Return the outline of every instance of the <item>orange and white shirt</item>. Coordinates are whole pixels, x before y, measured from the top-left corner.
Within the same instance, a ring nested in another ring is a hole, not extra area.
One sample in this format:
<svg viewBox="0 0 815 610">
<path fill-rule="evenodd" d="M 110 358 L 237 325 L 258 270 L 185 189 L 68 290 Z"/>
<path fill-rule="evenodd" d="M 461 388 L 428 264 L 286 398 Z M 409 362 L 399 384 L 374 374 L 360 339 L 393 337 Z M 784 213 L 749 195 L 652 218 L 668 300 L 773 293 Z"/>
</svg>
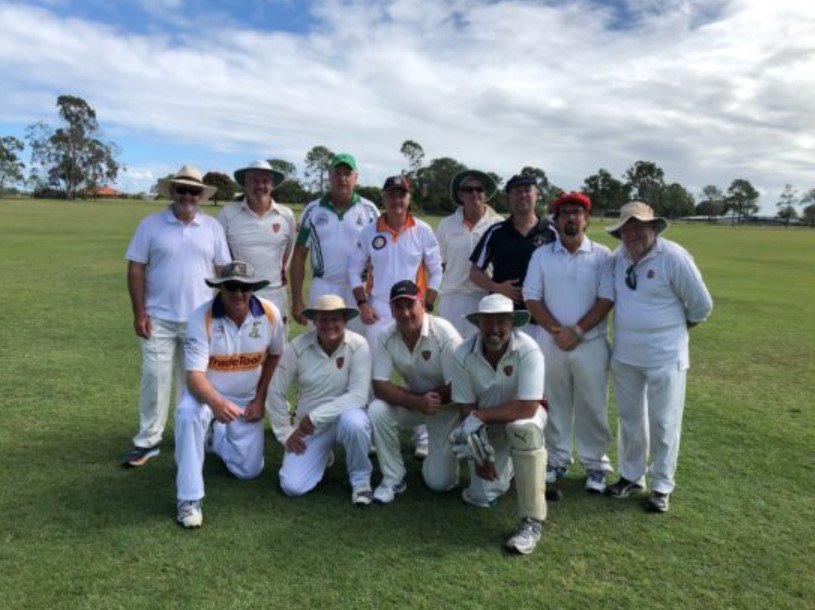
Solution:
<svg viewBox="0 0 815 610">
<path fill-rule="evenodd" d="M 215 298 L 196 309 L 190 316 L 187 327 L 187 334 L 184 346 L 185 370 L 205 372 L 207 378 L 221 395 L 243 408 L 255 395 L 263 363 L 268 355 L 282 355 L 285 345 L 285 328 L 280 313 L 274 304 L 256 296 L 251 296 L 248 313 L 240 327 L 227 317 L 221 304 L 220 297 Z"/>
<path fill-rule="evenodd" d="M 385 215 L 380 216 L 376 222 L 364 227 L 357 238 L 356 246 L 351 254 L 348 265 L 348 283 L 352 288 L 363 287 L 362 275 L 370 262 L 366 290 L 373 300 L 388 303 L 392 284 L 405 280 L 413 280 L 424 294 L 428 288 L 438 290 L 441 282 L 442 268 L 438 242 L 430 226 L 408 214 L 407 221 L 400 230 L 396 231 L 387 224 Z"/>
</svg>

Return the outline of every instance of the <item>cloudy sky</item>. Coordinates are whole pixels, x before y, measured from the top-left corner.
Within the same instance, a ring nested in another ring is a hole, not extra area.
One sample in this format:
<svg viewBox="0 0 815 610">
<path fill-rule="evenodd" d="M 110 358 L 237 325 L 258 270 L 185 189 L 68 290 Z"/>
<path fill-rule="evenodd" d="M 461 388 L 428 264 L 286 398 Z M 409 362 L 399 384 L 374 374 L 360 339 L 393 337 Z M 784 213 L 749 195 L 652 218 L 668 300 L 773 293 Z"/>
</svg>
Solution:
<svg viewBox="0 0 815 610">
<path fill-rule="evenodd" d="M 206 0 L 55 0 L 0 2 L 0 135 L 22 135 L 26 124 L 56 118 L 55 97 L 65 93 L 82 96 L 95 108 L 106 135 L 120 145 L 127 169 L 118 184 L 129 191 L 145 190 L 158 178 L 186 163 L 229 173 L 253 158 L 285 158 L 302 170 L 305 153 L 317 143 L 358 156 L 362 183 L 375 184 L 406 166 L 399 147 L 407 138 L 420 142 L 430 159 L 445 156 L 507 177 L 526 164 L 541 167 L 561 188 L 576 188 L 601 166 L 620 176 L 638 158 L 658 162 L 669 181 L 680 181 L 696 195 L 706 183 L 726 188 L 734 178 L 748 178 L 762 192 L 764 211 L 770 211 L 786 182 L 802 191 L 815 188 L 815 2 L 808 0 L 319 0 L 241 0 L 219 3 Z"/>
</svg>

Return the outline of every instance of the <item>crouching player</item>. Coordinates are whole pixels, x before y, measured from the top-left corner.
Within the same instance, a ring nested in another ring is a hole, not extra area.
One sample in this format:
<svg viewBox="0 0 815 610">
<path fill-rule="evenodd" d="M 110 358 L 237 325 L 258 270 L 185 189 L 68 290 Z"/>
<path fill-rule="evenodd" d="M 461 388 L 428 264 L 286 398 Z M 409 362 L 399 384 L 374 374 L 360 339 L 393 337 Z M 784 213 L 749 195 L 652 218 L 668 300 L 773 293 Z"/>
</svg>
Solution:
<svg viewBox="0 0 815 610">
<path fill-rule="evenodd" d="M 285 344 L 285 327 L 276 306 L 251 294 L 269 284 L 266 280 L 255 280 L 253 267 L 246 262 L 234 261 L 223 268 L 217 278 L 205 280 L 208 285 L 219 290 L 215 298 L 195 310 L 189 319 L 184 351 L 187 387 L 175 412 L 175 457 L 177 465 L 177 522 L 187 528 L 202 526 L 201 502 L 204 496 L 203 467 L 206 446 L 222 458 L 229 471 L 239 479 L 250 479 L 259 475 L 264 467 L 263 450 L 263 416 L 267 389 Z"/>
<path fill-rule="evenodd" d="M 507 549 L 527 555 L 534 550 L 541 534 L 541 526 L 546 517 L 546 506 L 544 477 L 547 460 L 543 433 L 547 414 L 541 406 L 544 390 L 544 363 L 542 354 L 535 341 L 516 327 L 526 325 L 529 319 L 528 311 L 513 311 L 513 301 L 498 293 L 481 298 L 477 311 L 467 315 L 467 320 L 478 327 L 479 332 L 463 342 L 454 354 L 452 385 L 452 399 L 466 416 L 462 424 L 450 434 L 456 454 L 471 458 L 471 484 L 463 493 L 463 500 L 476 506 L 489 507 L 508 490 L 514 472 L 520 522 L 518 530 L 506 543 Z"/>
<path fill-rule="evenodd" d="M 300 496 L 314 489 L 324 475 L 335 443 L 341 443 L 345 449 L 347 470 L 352 489 L 352 504 L 359 506 L 371 504 L 372 496 L 370 482 L 372 467 L 369 457 L 371 434 L 370 422 L 364 409 L 368 399 L 371 375 L 371 359 L 368 344 L 364 337 L 346 328 L 347 322 L 358 315 L 358 310 L 346 306 L 342 297 L 328 294 L 318 298 L 312 307 L 303 310 L 302 315 L 313 322 L 315 329 L 299 336 L 289 343 L 270 387 L 267 406 L 274 433 L 286 450 L 279 474 L 281 488 L 287 496 Z M 287 393 L 294 382 L 297 393 L 297 406 L 293 423 L 290 415 Z"/>
<path fill-rule="evenodd" d="M 405 280 L 392 285 L 390 292 L 390 310 L 395 322 L 386 328 L 376 337 L 373 388 L 376 399 L 368 406 L 380 468 L 383 474 L 382 482 L 374 491 L 374 500 L 383 504 L 393 501 L 396 494 L 405 491 L 405 469 L 400 450 L 399 429 L 411 429 L 420 424 L 427 424 L 429 440 L 428 453 L 422 464 L 423 478 L 428 487 L 436 491 L 446 491 L 455 487 L 458 481 L 458 460 L 452 452 L 448 437 L 460 418 L 458 410 L 450 403 L 450 386 L 452 354 L 461 342 L 461 337 L 450 322 L 425 313 L 419 287 L 413 281 Z M 408 387 L 391 383 L 391 375 L 394 369 L 403 377 Z"/>
</svg>

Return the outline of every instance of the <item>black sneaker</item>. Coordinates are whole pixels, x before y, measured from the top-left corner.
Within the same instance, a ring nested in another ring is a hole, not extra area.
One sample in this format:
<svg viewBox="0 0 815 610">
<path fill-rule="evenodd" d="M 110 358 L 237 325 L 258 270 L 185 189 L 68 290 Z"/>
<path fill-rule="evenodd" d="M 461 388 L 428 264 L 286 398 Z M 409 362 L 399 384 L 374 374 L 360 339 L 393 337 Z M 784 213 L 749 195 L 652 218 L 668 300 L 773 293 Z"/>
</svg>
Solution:
<svg viewBox="0 0 815 610">
<path fill-rule="evenodd" d="M 123 466 L 127 468 L 133 468 L 142 466 L 150 459 L 160 454 L 158 446 L 151 447 L 149 448 L 134 446 L 126 455 L 122 463 Z"/>
<path fill-rule="evenodd" d="M 647 509 L 652 512 L 663 513 L 668 512 L 669 508 L 669 494 L 653 491 L 650 496 L 646 505 Z"/>
<path fill-rule="evenodd" d="M 626 498 L 632 494 L 640 492 L 644 490 L 644 487 L 636 482 L 630 481 L 623 477 L 619 477 L 621 478 L 615 483 L 606 487 L 605 494 L 615 498 Z"/>
</svg>

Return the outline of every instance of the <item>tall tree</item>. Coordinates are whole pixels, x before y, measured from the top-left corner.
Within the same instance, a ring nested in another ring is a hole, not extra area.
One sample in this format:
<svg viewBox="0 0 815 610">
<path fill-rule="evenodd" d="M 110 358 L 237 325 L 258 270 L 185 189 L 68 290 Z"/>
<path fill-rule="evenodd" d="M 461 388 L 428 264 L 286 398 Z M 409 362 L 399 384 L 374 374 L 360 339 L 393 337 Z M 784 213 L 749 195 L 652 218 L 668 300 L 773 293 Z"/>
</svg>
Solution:
<svg viewBox="0 0 815 610">
<path fill-rule="evenodd" d="M 268 162 L 272 168 L 284 174 L 287 181 L 295 178 L 297 174 L 297 170 L 295 164 L 282 159 L 269 159 Z"/>
<path fill-rule="evenodd" d="M 739 178 L 734 180 L 728 188 L 727 193 L 726 202 L 728 210 L 732 210 L 737 221 L 741 223 L 746 216 L 756 213 L 759 208 L 757 202 L 760 196 L 758 192 L 748 180 Z"/>
<path fill-rule="evenodd" d="M 420 144 L 411 140 L 406 140 L 402 145 L 400 150 L 401 154 L 405 157 L 408 163 L 407 174 L 414 176 L 417 171 L 423 164 L 425 156 L 425 152 Z"/>
<path fill-rule="evenodd" d="M 433 160 L 426 166 L 418 170 L 415 182 L 413 199 L 419 203 L 423 210 L 430 212 L 453 212 L 457 206 L 451 201 L 449 189 L 451 181 L 455 174 L 465 169 L 465 165 L 452 158 L 445 157 Z"/>
<path fill-rule="evenodd" d="M 205 185 L 216 187 L 217 191 L 213 197 L 213 205 L 217 206 L 219 200 L 224 201 L 231 201 L 235 194 L 237 185 L 229 175 L 219 172 L 209 171 L 203 177 L 203 181 Z"/>
<path fill-rule="evenodd" d="M 711 218 L 722 214 L 725 207 L 725 196 L 719 187 L 712 185 L 707 185 L 702 189 L 701 200 L 697 206 L 695 211 L 699 214 L 703 214 Z"/>
<path fill-rule="evenodd" d="M 661 213 L 660 196 L 665 185 L 664 178 L 664 171 L 654 162 L 640 160 L 634 163 L 626 172 L 624 176 L 632 198 L 650 204 L 655 210 L 655 212 Z"/>
<path fill-rule="evenodd" d="M 519 173 L 533 175 L 537 181 L 541 201 L 545 204 L 547 204 L 564 192 L 563 190 L 550 182 L 544 170 L 533 166 L 524 166 Z"/>
<path fill-rule="evenodd" d="M 679 218 L 684 216 L 693 214 L 695 201 L 693 195 L 679 183 L 671 183 L 663 188 L 660 196 L 661 210 L 661 214 L 671 218 Z"/>
<path fill-rule="evenodd" d="M 798 203 L 803 207 L 802 214 L 805 222 L 811 227 L 815 227 L 815 187 L 806 192 L 800 199 Z"/>
<path fill-rule="evenodd" d="M 24 147 L 23 142 L 13 136 L 0 137 L 0 196 L 2 196 L 3 190 L 7 182 L 12 184 L 23 180 L 23 171 L 25 167 L 24 163 L 20 160 L 18 154 L 22 152 Z"/>
<path fill-rule="evenodd" d="M 605 168 L 600 168 L 597 173 L 585 178 L 581 191 L 590 197 L 592 204 L 592 210 L 601 213 L 607 210 L 617 210 L 629 200 L 629 186 L 617 179 Z"/>
<path fill-rule="evenodd" d="M 114 144 L 104 141 L 97 119 L 95 110 L 83 99 L 75 96 L 61 95 L 57 100 L 58 111 L 62 124 L 56 130 L 41 122 L 28 126 L 26 137 L 32 150 L 32 164 L 45 173 L 50 184 L 63 186 L 67 198 L 74 199 L 81 188 L 98 186 L 104 181 L 113 182 L 121 169 L 116 157 L 118 150 Z"/>
<path fill-rule="evenodd" d="M 311 188 L 321 194 L 325 192 L 325 189 L 331 160 L 334 156 L 333 152 L 325 146 L 319 145 L 312 148 L 307 154 L 305 160 L 305 176 L 310 182 Z"/>
<path fill-rule="evenodd" d="M 785 225 L 788 229 L 791 218 L 796 218 L 797 214 L 794 206 L 798 204 L 797 194 L 797 190 L 793 188 L 791 184 L 786 184 L 776 204 L 778 211 L 778 216 L 785 219 Z"/>
</svg>

